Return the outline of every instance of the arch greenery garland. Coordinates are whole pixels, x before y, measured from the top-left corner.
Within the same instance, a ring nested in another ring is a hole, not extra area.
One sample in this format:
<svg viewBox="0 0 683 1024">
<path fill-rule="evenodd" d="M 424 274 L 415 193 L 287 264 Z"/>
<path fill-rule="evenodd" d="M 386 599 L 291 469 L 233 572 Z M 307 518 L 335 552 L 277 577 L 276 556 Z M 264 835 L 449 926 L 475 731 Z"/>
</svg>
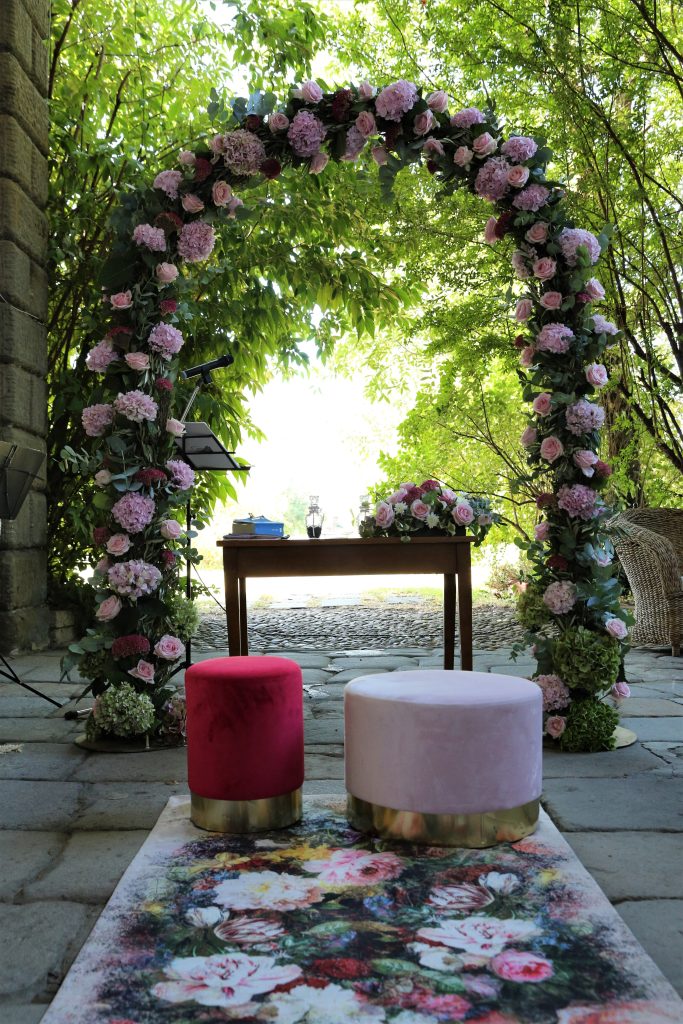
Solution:
<svg viewBox="0 0 683 1024">
<path fill-rule="evenodd" d="M 81 465 L 92 477 L 103 524 L 95 530 L 97 623 L 71 651 L 65 667 L 78 663 L 98 696 L 91 732 L 136 731 L 155 729 L 167 738 L 179 732 L 182 707 L 167 685 L 194 627 L 193 610 L 181 596 L 178 569 L 185 534 L 175 515 L 193 486 L 193 473 L 174 453 L 174 438 L 183 428 L 174 416 L 174 390 L 182 344 L 180 294 L 196 265 L 211 257 L 217 224 L 247 214 L 238 191 L 262 179 L 276 179 L 286 164 L 322 175 L 329 160 L 353 163 L 369 148 L 387 197 L 398 171 L 420 162 L 443 183 L 442 196 L 464 187 L 484 200 L 492 211 L 483 230 L 487 244 L 509 243 L 518 299 L 513 313 L 519 325 L 520 381 L 531 412 L 521 443 L 527 448 L 530 479 L 552 484 L 537 500 L 543 516 L 527 549 L 535 572 L 520 600 L 521 617 L 535 643 L 538 680 L 544 691 L 546 732 L 566 750 L 609 749 L 617 715 L 603 699 L 614 685 L 625 648 L 628 616 L 621 608 L 611 546 L 600 528 L 607 510 L 599 494 L 611 470 L 599 457 L 600 429 L 605 415 L 595 396 L 608 381 L 602 354 L 616 340 L 617 328 L 593 309 L 604 293 L 593 271 L 609 239 L 576 227 L 569 216 L 564 187 L 546 176 L 551 153 L 541 138 L 502 134 L 493 109 L 468 108 L 451 114 L 443 90 L 425 96 L 413 83 L 401 79 L 378 91 L 366 82 L 327 93 L 313 80 L 294 91 L 280 110 L 271 93 L 233 101 L 228 111 L 214 95 L 208 114 L 225 119 L 225 130 L 194 151 L 181 151 L 176 168 L 161 171 L 144 193 L 125 197 L 114 219 L 115 243 L 103 276 L 109 321 L 105 336 L 87 356 L 96 381 L 83 413 L 83 426 L 93 445 Z"/>
</svg>

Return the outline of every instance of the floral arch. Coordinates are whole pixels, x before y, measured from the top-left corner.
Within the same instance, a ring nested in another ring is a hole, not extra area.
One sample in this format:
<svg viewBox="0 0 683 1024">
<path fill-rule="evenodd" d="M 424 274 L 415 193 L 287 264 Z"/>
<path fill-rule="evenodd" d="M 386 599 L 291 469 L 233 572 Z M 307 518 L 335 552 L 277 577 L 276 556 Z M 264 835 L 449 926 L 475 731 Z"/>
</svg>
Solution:
<svg viewBox="0 0 683 1024">
<path fill-rule="evenodd" d="M 182 708 L 167 684 L 184 652 L 183 642 L 192 632 L 192 610 L 182 598 L 177 572 L 185 533 L 175 515 L 193 486 L 193 472 L 174 452 L 174 438 L 184 429 L 174 414 L 174 389 L 183 342 L 177 298 L 185 276 L 210 257 L 220 219 L 240 217 L 240 189 L 257 175 L 276 180 L 285 164 L 321 175 L 330 160 L 354 163 L 368 146 L 387 194 L 400 168 L 421 163 L 442 181 L 446 194 L 465 187 L 490 205 L 483 236 L 489 245 L 512 241 L 511 262 L 520 295 L 515 306 L 523 397 L 529 404 L 529 423 L 521 439 L 527 451 L 530 479 L 551 479 L 552 488 L 537 497 L 541 518 L 527 552 L 536 572 L 520 601 L 521 619 L 533 637 L 546 714 L 546 732 L 568 750 L 609 749 L 617 715 L 602 699 L 614 687 L 625 649 L 627 615 L 620 607 L 611 545 L 601 530 L 606 508 L 599 492 L 612 471 L 598 456 L 604 411 L 594 397 L 608 380 L 602 357 L 618 330 L 593 308 L 605 295 L 593 269 L 609 241 L 571 223 L 564 188 L 545 174 L 551 154 L 540 139 L 517 134 L 504 138 L 492 109 L 467 108 L 450 114 L 446 92 L 423 93 L 412 83 L 402 79 L 376 91 L 367 82 L 325 94 L 316 82 L 308 81 L 278 110 L 271 95 L 233 102 L 231 128 L 195 151 L 181 151 L 176 168 L 159 171 L 148 191 L 123 201 L 125 214 L 114 220 L 117 245 L 105 275 L 105 305 L 111 317 L 105 336 L 88 354 L 87 365 L 97 381 L 82 414 L 83 428 L 93 444 L 84 465 L 98 490 L 94 499 L 103 521 L 95 530 L 97 606 L 95 625 L 66 658 L 66 668 L 78 661 L 97 695 L 109 690 L 117 706 L 99 700 L 92 721 L 95 733 L 113 731 L 109 715 L 127 723 L 131 733 L 159 730 L 168 739 L 178 729 Z"/>
</svg>

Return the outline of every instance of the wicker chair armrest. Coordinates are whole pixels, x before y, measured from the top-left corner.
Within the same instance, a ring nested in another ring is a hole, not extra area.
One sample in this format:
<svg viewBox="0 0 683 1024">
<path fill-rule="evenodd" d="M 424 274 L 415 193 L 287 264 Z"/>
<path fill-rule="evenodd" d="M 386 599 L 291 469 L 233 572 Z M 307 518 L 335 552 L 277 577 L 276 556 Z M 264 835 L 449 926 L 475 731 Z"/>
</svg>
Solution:
<svg viewBox="0 0 683 1024">
<path fill-rule="evenodd" d="M 617 516 L 608 524 L 614 528 L 614 534 L 613 539 L 618 553 L 620 535 L 632 542 L 642 545 L 648 555 L 653 561 L 653 573 L 657 572 L 660 577 L 665 595 L 669 600 L 677 597 L 683 593 L 683 588 L 678 557 L 674 546 L 668 539 L 660 534 Z"/>
</svg>

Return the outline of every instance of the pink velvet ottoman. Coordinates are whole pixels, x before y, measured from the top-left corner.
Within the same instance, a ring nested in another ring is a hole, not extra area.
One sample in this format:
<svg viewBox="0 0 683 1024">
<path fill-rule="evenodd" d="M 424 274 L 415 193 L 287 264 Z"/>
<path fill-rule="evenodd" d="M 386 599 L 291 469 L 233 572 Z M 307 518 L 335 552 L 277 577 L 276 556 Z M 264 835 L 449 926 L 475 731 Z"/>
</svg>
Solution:
<svg viewBox="0 0 683 1024">
<path fill-rule="evenodd" d="M 433 845 L 484 847 L 505 841 L 514 841 L 532 833 L 536 828 L 542 784 L 542 695 L 539 686 L 528 680 L 505 675 L 441 670 L 418 670 L 359 677 L 347 685 L 344 692 L 345 726 L 345 770 L 349 818 L 354 827 L 389 838 Z"/>
</svg>

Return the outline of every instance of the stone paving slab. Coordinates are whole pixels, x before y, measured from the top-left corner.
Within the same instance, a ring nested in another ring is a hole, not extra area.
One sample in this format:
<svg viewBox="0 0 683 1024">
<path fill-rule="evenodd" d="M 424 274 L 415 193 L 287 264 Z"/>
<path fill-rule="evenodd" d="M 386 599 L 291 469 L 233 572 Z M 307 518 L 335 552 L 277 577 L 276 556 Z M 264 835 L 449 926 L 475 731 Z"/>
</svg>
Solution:
<svg viewBox="0 0 683 1024">
<path fill-rule="evenodd" d="M 0 717 L 0 743 L 19 742 L 68 742 L 79 730 L 77 723 L 66 721 L 62 718 L 10 718 Z"/>
<path fill-rule="evenodd" d="M 15 999 L 30 999 L 36 994 L 50 990 L 52 977 L 62 978 L 91 928 L 97 914 L 81 904 L 62 901 L 21 904 L 0 904 L 0 997 L 12 994 Z M 17 964 L 21 965 L 20 972 L 16 968 Z"/>
<path fill-rule="evenodd" d="M 683 832 L 683 805 L 676 787 L 670 784 L 670 778 L 651 772 L 636 778 L 595 778 L 588 787 L 576 779 L 545 779 L 543 791 L 543 805 L 561 831 L 607 831 L 618 830 Z"/>
<path fill-rule="evenodd" d="M 630 715 L 619 720 L 621 725 L 634 731 L 640 741 L 645 742 L 655 740 L 678 741 L 683 743 L 683 717 L 631 717 Z M 628 712 L 631 702 L 627 701 L 623 710 Z"/>
<path fill-rule="evenodd" d="M 343 744 L 344 734 L 344 724 L 342 716 L 334 715 L 316 719 L 312 719 L 305 722 L 305 741 L 307 745 L 314 744 Z"/>
<path fill-rule="evenodd" d="M 680 994 L 683 996 L 683 980 L 681 976 L 681 953 L 683 949 L 683 900 L 659 900 L 627 901 L 619 903 L 616 908 L 636 937 L 649 953 Z"/>
<path fill-rule="evenodd" d="M 336 684 L 346 683 L 362 676 L 380 674 L 385 674 L 389 670 L 382 668 L 377 668 L 366 667 L 362 668 L 348 669 L 334 674 L 331 681 Z"/>
<path fill-rule="evenodd" d="M 83 788 L 81 784 L 66 781 L 54 782 L 40 782 L 21 780 L 0 780 L 0 829 L 63 831 L 67 831 L 72 827 L 79 808 Z"/>
<path fill-rule="evenodd" d="M 44 1003 L 20 1004 L 5 1004 L 3 1003 L 1 1007 L 3 1024 L 38 1024 L 45 1012 L 48 1004 Z"/>
<path fill-rule="evenodd" d="M 107 902 L 120 878 L 137 853 L 148 834 L 146 830 L 128 831 L 77 832 L 70 837 L 50 870 L 46 871 L 34 882 L 25 888 L 24 897 L 29 900 L 56 900 L 63 899 L 92 904 L 102 904 Z"/>
<path fill-rule="evenodd" d="M 632 775 L 661 768 L 662 764 L 661 758 L 638 743 L 632 746 L 606 752 L 577 754 L 565 753 L 551 749 L 544 749 L 543 770 L 544 779 L 566 778 L 612 778 Z"/>
<path fill-rule="evenodd" d="M 0 779 L 37 780 L 62 780 L 71 777 L 80 764 L 86 759 L 86 752 L 69 743 L 33 743 L 25 742 L 20 752 L 0 754 Z"/>
<path fill-rule="evenodd" d="M 324 780 L 344 780 L 343 746 L 327 744 L 305 744 L 305 774 L 307 779 Z"/>
<path fill-rule="evenodd" d="M 177 784 L 185 781 L 187 774 L 187 752 L 185 746 L 170 749 L 143 751 L 138 753 L 126 754 L 122 753 L 87 755 L 85 760 L 72 776 L 73 781 L 93 782 L 161 782 L 171 784 Z"/>
<path fill-rule="evenodd" d="M 0 832 L 0 900 L 9 901 L 15 900 L 23 887 L 31 882 L 55 862 L 65 844 L 65 836 L 59 832 L 36 831 L 20 831 L 8 830 Z"/>
<path fill-rule="evenodd" d="M 622 708 L 622 714 L 628 712 L 628 717 L 650 717 L 683 716 L 683 704 L 657 696 L 649 698 L 632 697 L 628 699 L 627 705 Z"/>
<path fill-rule="evenodd" d="M 36 717 L 45 717 L 54 713 L 63 716 L 63 711 L 44 701 L 39 697 L 15 687 L 16 696 L 9 694 L 3 696 L 0 705 L 0 713 L 5 717 L 19 718 Z M 65 704 L 69 702 L 67 697 L 54 697 Z"/>
<path fill-rule="evenodd" d="M 675 776 L 683 774 L 683 745 L 680 741 L 668 742 L 661 742 L 656 742 L 646 743 L 645 745 L 649 750 L 660 758 L 668 767 L 668 773 Z"/>
<path fill-rule="evenodd" d="M 680 835 L 654 832 L 567 832 L 567 840 L 583 864 L 596 880 L 611 901 L 630 899 L 683 899 L 683 872 L 680 867 L 683 841 Z"/>
<path fill-rule="evenodd" d="M 328 667 L 335 672 L 356 669 L 361 676 L 367 669 L 376 670 L 382 670 L 386 672 L 404 669 L 416 668 L 417 659 L 397 656 L 389 657 L 376 656 L 369 658 L 347 658 L 331 659 Z"/>
<path fill-rule="evenodd" d="M 72 828 L 79 830 L 130 830 L 151 829 L 171 795 L 186 792 L 186 785 L 168 785 L 161 783 L 132 783 L 117 782 L 107 783 L 83 784 L 81 807 L 72 822 Z"/>
</svg>

